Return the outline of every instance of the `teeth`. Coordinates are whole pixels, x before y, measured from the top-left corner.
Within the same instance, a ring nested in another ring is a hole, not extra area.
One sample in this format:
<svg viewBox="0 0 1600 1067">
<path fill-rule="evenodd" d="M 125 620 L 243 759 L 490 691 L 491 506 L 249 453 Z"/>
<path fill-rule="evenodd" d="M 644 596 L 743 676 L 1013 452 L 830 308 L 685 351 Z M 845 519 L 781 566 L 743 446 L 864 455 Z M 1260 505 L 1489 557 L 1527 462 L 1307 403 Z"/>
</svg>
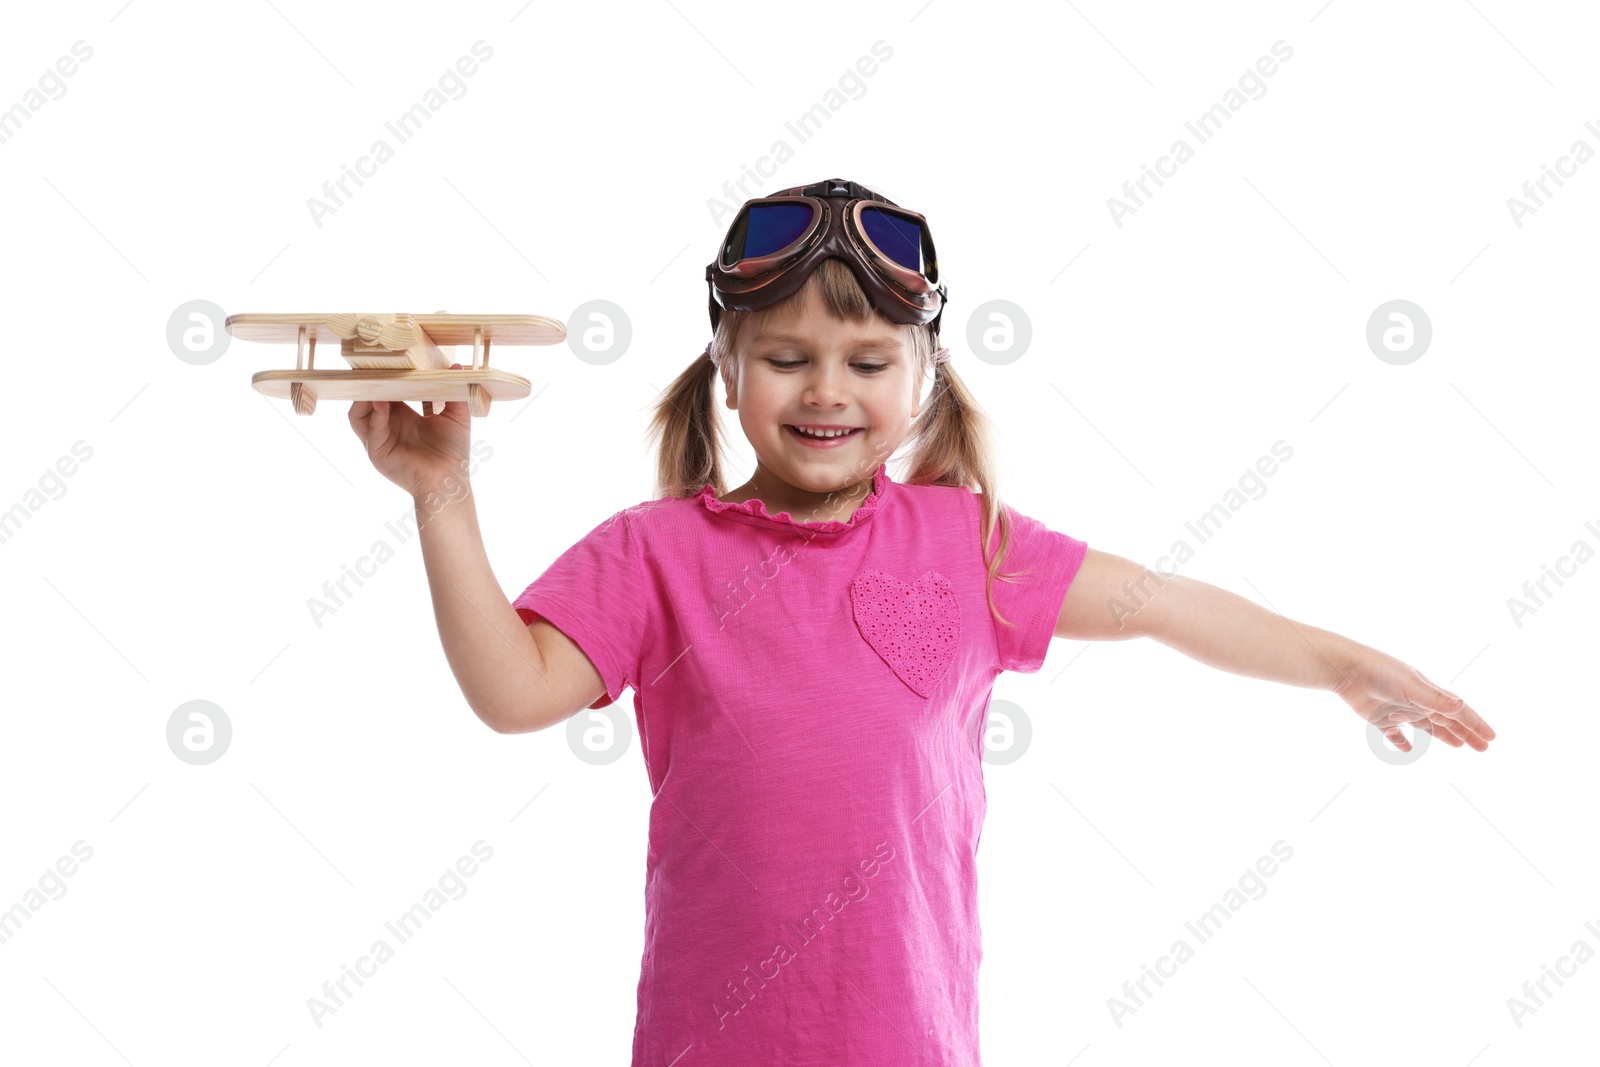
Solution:
<svg viewBox="0 0 1600 1067">
<path fill-rule="evenodd" d="M 845 435 L 853 431 L 849 430 L 815 431 L 802 428 L 797 426 L 795 429 L 801 433 L 810 436 L 822 438 L 826 438 Z"/>
</svg>

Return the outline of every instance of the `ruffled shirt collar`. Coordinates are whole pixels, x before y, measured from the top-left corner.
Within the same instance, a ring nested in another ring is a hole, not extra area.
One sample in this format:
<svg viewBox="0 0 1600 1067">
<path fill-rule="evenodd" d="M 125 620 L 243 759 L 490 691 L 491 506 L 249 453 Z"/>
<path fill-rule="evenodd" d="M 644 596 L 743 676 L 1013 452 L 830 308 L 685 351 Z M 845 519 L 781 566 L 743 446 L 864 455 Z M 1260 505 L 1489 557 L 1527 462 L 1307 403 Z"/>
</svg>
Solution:
<svg viewBox="0 0 1600 1067">
<path fill-rule="evenodd" d="M 713 484 L 705 483 L 697 497 L 709 512 L 754 525 L 772 525 L 785 526 L 814 534 L 838 534 L 865 525 L 880 510 L 894 483 L 887 473 L 887 464 L 882 464 L 874 475 L 872 490 L 847 520 L 827 520 L 804 522 L 794 519 L 787 510 L 773 515 L 768 514 L 763 501 L 756 497 L 740 502 L 729 502 L 718 499 Z"/>
</svg>

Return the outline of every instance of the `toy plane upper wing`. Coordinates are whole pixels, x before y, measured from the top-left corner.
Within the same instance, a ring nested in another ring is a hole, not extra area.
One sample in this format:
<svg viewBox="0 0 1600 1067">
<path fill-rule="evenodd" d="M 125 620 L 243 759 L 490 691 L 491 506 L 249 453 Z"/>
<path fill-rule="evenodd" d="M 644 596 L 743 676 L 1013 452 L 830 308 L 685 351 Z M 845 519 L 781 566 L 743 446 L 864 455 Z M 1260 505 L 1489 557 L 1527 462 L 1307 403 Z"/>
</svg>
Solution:
<svg viewBox="0 0 1600 1067">
<path fill-rule="evenodd" d="M 295 369 L 261 371 L 252 376 L 252 386 L 266 396 L 290 399 L 298 414 L 311 415 L 318 399 L 421 401 L 428 415 L 435 404 L 464 400 L 473 416 L 487 415 L 490 399 L 519 399 L 531 393 L 528 379 L 487 366 L 491 345 L 546 345 L 564 342 L 567 330 L 559 320 L 537 315 L 391 314 L 314 314 L 254 313 L 228 316 L 224 325 L 230 335 L 244 340 L 297 345 Z M 318 342 L 337 345 L 348 369 L 316 370 L 313 363 Z M 440 346 L 472 345 L 472 365 L 452 370 L 451 363 L 459 361 L 441 351 Z"/>
</svg>

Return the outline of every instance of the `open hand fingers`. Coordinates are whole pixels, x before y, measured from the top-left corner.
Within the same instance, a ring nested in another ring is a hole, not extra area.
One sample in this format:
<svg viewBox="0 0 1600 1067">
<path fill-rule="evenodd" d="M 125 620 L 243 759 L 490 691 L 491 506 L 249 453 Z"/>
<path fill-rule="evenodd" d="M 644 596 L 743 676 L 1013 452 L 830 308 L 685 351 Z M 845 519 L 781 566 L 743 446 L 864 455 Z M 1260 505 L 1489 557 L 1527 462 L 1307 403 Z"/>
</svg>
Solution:
<svg viewBox="0 0 1600 1067">
<path fill-rule="evenodd" d="M 1454 747 L 1461 747 L 1465 742 L 1459 731 L 1447 719 L 1423 717 L 1412 724 L 1415 729 L 1420 729 Z"/>
<path fill-rule="evenodd" d="M 1407 705 L 1418 715 L 1426 716 L 1433 724 L 1446 731 L 1454 744 L 1465 744 L 1477 751 L 1484 751 L 1495 735 L 1493 730 L 1463 698 L 1426 679 L 1419 671 L 1415 680 L 1421 684 L 1406 685 L 1405 694 Z"/>
<path fill-rule="evenodd" d="M 1463 702 L 1458 710 L 1449 716 L 1459 729 L 1464 732 L 1468 744 L 1478 751 L 1486 749 L 1489 741 L 1494 739 L 1495 732 L 1470 705 Z"/>
<path fill-rule="evenodd" d="M 1417 707 L 1416 714 L 1446 732 L 1456 745 L 1465 744 L 1477 751 L 1484 751 L 1495 735 L 1493 730 L 1472 708 L 1459 698 L 1453 698 L 1456 702 L 1452 707 Z"/>
<path fill-rule="evenodd" d="M 1409 723 L 1414 730 L 1420 730 L 1440 739 L 1453 747 L 1460 747 L 1467 743 L 1481 752 L 1487 743 L 1473 744 L 1473 738 L 1463 726 L 1444 713 L 1430 712 L 1425 709 L 1418 708 L 1413 710 L 1391 712 L 1389 720 L 1397 724 L 1402 722 Z"/>
</svg>

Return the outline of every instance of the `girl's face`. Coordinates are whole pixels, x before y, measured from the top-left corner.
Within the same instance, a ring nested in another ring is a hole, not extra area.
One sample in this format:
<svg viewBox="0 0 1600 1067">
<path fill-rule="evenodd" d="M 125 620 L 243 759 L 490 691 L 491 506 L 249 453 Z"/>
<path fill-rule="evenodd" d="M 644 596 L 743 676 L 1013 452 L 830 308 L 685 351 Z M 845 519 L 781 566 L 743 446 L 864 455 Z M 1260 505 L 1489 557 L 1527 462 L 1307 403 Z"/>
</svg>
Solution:
<svg viewBox="0 0 1600 1067">
<path fill-rule="evenodd" d="M 728 385 L 727 406 L 738 411 L 742 427 L 760 462 L 750 485 L 771 511 L 786 509 L 802 522 L 816 520 L 795 510 L 825 506 L 825 496 L 865 484 L 859 496 L 864 499 L 874 473 L 902 443 L 920 406 L 920 383 L 907 330 L 874 314 L 865 322 L 849 322 L 832 317 L 822 308 L 820 295 L 808 287 L 794 301 L 742 338 L 736 382 Z M 830 440 L 801 436 L 796 428 L 845 428 L 853 432 Z"/>
</svg>

